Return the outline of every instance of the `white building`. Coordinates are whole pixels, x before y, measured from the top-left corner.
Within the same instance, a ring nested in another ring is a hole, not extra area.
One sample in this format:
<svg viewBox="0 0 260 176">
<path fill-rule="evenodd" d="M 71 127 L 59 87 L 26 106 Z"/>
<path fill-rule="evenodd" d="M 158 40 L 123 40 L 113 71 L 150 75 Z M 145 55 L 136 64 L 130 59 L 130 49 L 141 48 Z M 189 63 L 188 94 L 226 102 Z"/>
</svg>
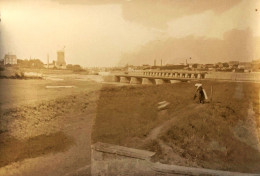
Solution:
<svg viewBox="0 0 260 176">
<path fill-rule="evenodd" d="M 11 64 L 12 65 L 17 64 L 17 59 L 16 55 L 6 54 L 4 58 L 4 65 Z"/>
</svg>

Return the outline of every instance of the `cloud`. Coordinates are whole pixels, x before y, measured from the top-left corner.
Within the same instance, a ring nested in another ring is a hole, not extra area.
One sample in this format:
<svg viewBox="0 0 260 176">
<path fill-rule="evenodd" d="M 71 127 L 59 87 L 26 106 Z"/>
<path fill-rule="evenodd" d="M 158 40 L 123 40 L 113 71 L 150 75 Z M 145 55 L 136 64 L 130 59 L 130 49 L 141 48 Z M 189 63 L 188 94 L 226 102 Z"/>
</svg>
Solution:
<svg viewBox="0 0 260 176">
<path fill-rule="evenodd" d="M 75 4 L 96 5 L 112 4 L 118 4 L 122 3 L 122 0 L 51 0 L 57 2 L 61 4 Z"/>
<path fill-rule="evenodd" d="M 218 14 L 222 13 L 228 10 L 241 2 L 243 0 L 181 0 L 94 0 L 96 1 L 90 0 L 52 0 L 64 4 L 76 4 L 95 5 L 114 4 L 118 4 L 122 6 L 122 14 L 125 20 L 126 20 L 150 27 L 163 29 L 167 27 L 167 23 L 172 20 L 176 18 L 205 12 L 210 10 Z"/>
<path fill-rule="evenodd" d="M 126 20 L 139 23 L 149 27 L 160 28 L 166 28 L 168 22 L 174 19 L 179 18 L 185 16 L 201 13 L 210 10 L 218 14 L 222 13 L 227 10 L 228 10 L 238 4 L 242 0 L 228 0 L 230 1 L 222 0 L 138 0 L 127 3 L 123 3 L 123 15 Z"/>
<path fill-rule="evenodd" d="M 211 38 L 188 36 L 181 38 L 169 38 L 162 40 L 158 40 L 152 41 L 141 47 L 137 52 L 133 53 L 124 53 L 121 60 L 120 65 L 131 64 L 137 65 L 146 64 L 152 64 L 155 59 L 158 61 L 162 59 L 165 64 L 175 64 L 184 63 L 186 59 L 191 57 L 193 62 L 208 63 L 212 63 L 220 61 L 228 61 L 233 60 L 246 61 L 254 59 L 260 59 L 260 50 L 256 48 L 260 46 L 260 38 L 254 38 L 250 29 L 242 30 L 233 29 L 233 30 L 227 32 L 223 35 L 223 39 Z"/>
</svg>

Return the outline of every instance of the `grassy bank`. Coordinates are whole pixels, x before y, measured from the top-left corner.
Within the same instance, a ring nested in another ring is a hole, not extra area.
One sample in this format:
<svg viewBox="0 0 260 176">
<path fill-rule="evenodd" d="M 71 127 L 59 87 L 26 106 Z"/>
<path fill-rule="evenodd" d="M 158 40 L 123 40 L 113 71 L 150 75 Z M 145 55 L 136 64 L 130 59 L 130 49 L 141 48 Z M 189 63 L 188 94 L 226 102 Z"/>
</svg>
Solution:
<svg viewBox="0 0 260 176">
<path fill-rule="evenodd" d="M 259 133 L 259 84 L 245 83 L 215 82 L 203 82 L 204 87 L 209 94 L 212 85 L 213 89 L 213 102 L 202 105 L 192 100 L 195 89 L 194 83 L 182 83 L 170 85 L 130 87 L 120 87 L 114 88 L 108 87 L 104 87 L 100 95 L 94 129 L 92 136 L 92 143 L 99 141 L 131 147 L 151 150 L 157 153 L 153 160 L 163 163 L 228 170 L 246 172 L 260 172 Z M 167 101 L 171 103 L 168 109 L 163 111 L 158 111 L 157 106 L 159 101 Z"/>
</svg>

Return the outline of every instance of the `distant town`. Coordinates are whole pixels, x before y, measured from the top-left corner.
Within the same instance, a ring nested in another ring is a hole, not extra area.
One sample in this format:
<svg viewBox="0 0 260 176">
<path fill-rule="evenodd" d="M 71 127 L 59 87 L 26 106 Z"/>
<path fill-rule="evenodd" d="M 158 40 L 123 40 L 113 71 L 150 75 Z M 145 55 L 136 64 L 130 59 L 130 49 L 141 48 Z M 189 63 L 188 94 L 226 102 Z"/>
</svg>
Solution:
<svg viewBox="0 0 260 176">
<path fill-rule="evenodd" d="M 176 64 L 169 64 L 163 65 L 162 62 L 158 65 L 156 63 L 157 60 L 154 60 L 154 65 L 145 64 L 137 66 L 125 64 L 127 65 L 119 67 L 90 67 L 84 68 L 80 65 L 66 64 L 65 55 L 65 50 L 57 50 L 57 59 L 50 62 L 49 60 L 49 56 L 47 56 L 47 62 L 43 63 L 40 59 L 33 58 L 27 59 L 18 59 L 15 54 L 5 54 L 4 58 L 0 60 L 0 69 L 2 70 L 6 67 L 30 68 L 35 69 L 46 69 L 67 70 L 71 70 L 75 72 L 83 72 L 96 73 L 102 71 L 124 71 L 147 70 L 176 70 L 199 71 L 204 71 L 227 72 L 238 72 L 243 73 L 256 72 L 260 72 L 260 59 L 249 62 L 230 61 L 228 62 L 219 62 L 212 64 L 188 63 L 186 58 L 186 63 Z"/>
</svg>

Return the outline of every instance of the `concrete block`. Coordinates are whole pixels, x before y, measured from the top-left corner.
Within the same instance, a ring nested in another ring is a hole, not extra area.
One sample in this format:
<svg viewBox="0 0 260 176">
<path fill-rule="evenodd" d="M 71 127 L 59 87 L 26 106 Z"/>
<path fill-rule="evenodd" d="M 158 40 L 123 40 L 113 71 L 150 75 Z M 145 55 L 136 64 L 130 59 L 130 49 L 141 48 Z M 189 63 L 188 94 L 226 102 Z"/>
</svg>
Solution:
<svg viewBox="0 0 260 176">
<path fill-rule="evenodd" d="M 159 102 L 158 105 L 158 110 L 162 110 L 167 109 L 170 104 L 169 102 L 165 101 L 161 102 Z"/>
</svg>

